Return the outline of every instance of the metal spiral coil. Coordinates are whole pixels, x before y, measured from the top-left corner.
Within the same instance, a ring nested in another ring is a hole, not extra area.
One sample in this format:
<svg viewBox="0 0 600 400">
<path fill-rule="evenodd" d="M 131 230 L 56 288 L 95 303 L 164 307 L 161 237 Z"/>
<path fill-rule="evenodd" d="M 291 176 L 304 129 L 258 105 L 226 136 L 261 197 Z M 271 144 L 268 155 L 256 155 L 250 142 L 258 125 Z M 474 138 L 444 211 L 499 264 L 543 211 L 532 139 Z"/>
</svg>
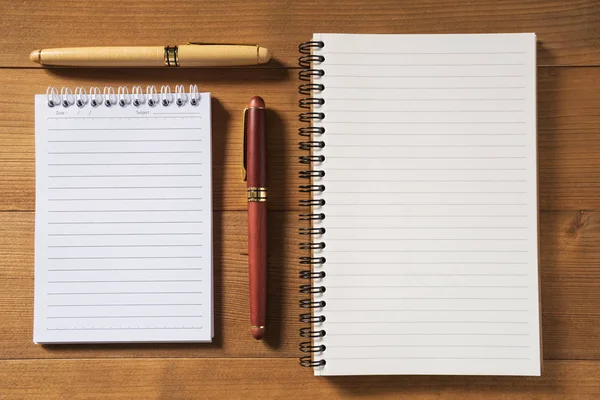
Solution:
<svg viewBox="0 0 600 400">
<path fill-rule="evenodd" d="M 148 106 L 153 107 L 159 104 L 164 107 L 168 107 L 174 104 L 180 107 L 185 105 L 188 101 L 193 106 L 199 105 L 200 97 L 197 85 L 190 85 L 189 92 L 186 93 L 183 85 L 177 85 L 173 94 L 169 86 L 162 86 L 159 93 L 155 86 L 147 86 L 144 92 L 141 86 L 135 86 L 130 90 L 125 86 L 119 86 L 116 91 L 114 87 L 108 86 L 101 89 L 94 86 L 90 87 L 89 91 L 82 87 L 76 87 L 74 91 L 67 87 L 63 87 L 59 90 L 55 87 L 51 86 L 47 88 L 46 95 L 47 103 L 48 107 L 56 107 L 60 106 L 66 108 L 73 106 L 82 108 L 88 104 L 95 108 L 101 105 L 109 108 L 117 105 L 123 108 L 127 107 L 131 105 L 136 108 L 142 106 L 145 102 Z"/>
<path fill-rule="evenodd" d="M 303 111 L 299 114 L 299 121 L 306 124 L 298 129 L 299 136 L 303 138 L 299 143 L 299 148 L 309 153 L 299 157 L 299 163 L 309 167 L 299 172 L 299 178 L 308 180 L 308 184 L 299 185 L 299 192 L 309 194 L 310 199 L 302 199 L 298 202 L 300 207 L 307 207 L 310 211 L 299 215 L 300 221 L 309 221 L 312 227 L 303 227 L 299 229 L 299 233 L 306 241 L 302 241 L 299 245 L 300 250 L 310 255 L 299 257 L 299 263 L 302 267 L 308 266 L 299 272 L 299 278 L 307 283 L 299 285 L 299 293 L 310 296 L 300 299 L 299 305 L 301 309 L 314 311 L 310 313 L 300 313 L 299 321 L 310 325 L 300 329 L 300 336 L 311 340 L 301 342 L 299 348 L 302 353 L 311 353 L 300 358 L 300 365 L 306 367 L 323 367 L 327 362 L 323 359 L 314 359 L 312 354 L 322 356 L 327 347 L 323 344 L 312 341 L 324 337 L 326 332 L 317 326 L 326 320 L 325 315 L 317 314 L 326 306 L 326 302 L 312 296 L 326 292 L 326 287 L 322 283 L 327 274 L 320 269 L 326 262 L 325 257 L 316 257 L 311 253 L 325 248 L 325 242 L 321 240 L 327 229 L 311 224 L 325 219 L 325 214 L 318 209 L 326 205 L 325 199 L 314 198 L 325 191 L 325 186 L 317 182 L 326 175 L 324 170 L 318 169 L 318 165 L 325 161 L 325 156 L 320 154 L 313 154 L 313 150 L 319 151 L 325 147 L 325 142 L 319 139 L 325 134 L 325 128 L 312 125 L 325 119 L 325 114 L 317 109 L 325 104 L 325 100 L 321 97 L 315 97 L 326 89 L 323 84 L 314 82 L 325 75 L 325 71 L 314 65 L 325 62 L 325 56 L 312 54 L 314 49 L 320 49 L 324 47 L 324 43 L 320 41 L 312 41 L 299 44 L 299 52 L 303 55 L 299 56 L 299 78 L 302 82 L 299 86 L 298 90 L 301 95 L 307 96 L 300 99 L 298 105 Z"/>
</svg>

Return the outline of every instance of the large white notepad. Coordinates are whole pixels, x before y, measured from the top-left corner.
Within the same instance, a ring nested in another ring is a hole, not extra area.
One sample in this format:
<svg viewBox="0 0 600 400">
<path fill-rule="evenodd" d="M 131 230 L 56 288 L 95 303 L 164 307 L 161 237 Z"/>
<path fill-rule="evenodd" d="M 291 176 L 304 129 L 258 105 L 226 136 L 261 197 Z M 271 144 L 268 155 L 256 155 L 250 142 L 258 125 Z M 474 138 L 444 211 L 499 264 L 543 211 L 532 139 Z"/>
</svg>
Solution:
<svg viewBox="0 0 600 400">
<path fill-rule="evenodd" d="M 313 63 L 313 68 L 324 70 L 323 76 L 314 76 L 313 83 L 325 86 L 315 97 L 322 97 L 325 103 L 312 109 L 325 115 L 313 125 L 325 128 L 325 133 L 312 139 L 324 142 L 324 148 L 313 148 L 313 155 L 323 155 L 326 159 L 312 167 L 326 173 L 312 182 L 326 187 L 313 198 L 327 200 L 325 205 L 312 210 L 326 217 L 313 223 L 327 231 L 314 239 L 327 247 L 315 250 L 313 257 L 326 257 L 326 263 L 314 267 L 327 275 L 315 284 L 325 286 L 326 292 L 314 295 L 314 300 L 325 300 L 326 306 L 314 312 L 327 318 L 312 329 L 326 331 L 326 336 L 314 339 L 314 345 L 325 344 L 325 351 L 315 354 L 315 360 L 326 360 L 326 364 L 315 369 L 316 375 L 379 374 L 446 374 L 539 375 L 541 368 L 538 277 L 538 239 L 536 157 L 536 36 L 532 34 L 454 35 L 356 35 L 316 34 L 312 40 L 324 42 L 322 48 L 313 48 L 313 55 L 323 55 L 324 61 Z"/>
<path fill-rule="evenodd" d="M 210 96 L 203 92 L 197 105 L 191 103 L 149 106 L 147 102 L 137 107 L 130 103 L 123 107 L 117 104 L 79 107 L 75 105 L 49 107 L 46 94 L 35 97 L 36 159 L 35 292 L 34 341 L 38 343 L 103 342 L 212 341 L 213 332 L 212 305 L 212 256 L 211 149 Z"/>
</svg>

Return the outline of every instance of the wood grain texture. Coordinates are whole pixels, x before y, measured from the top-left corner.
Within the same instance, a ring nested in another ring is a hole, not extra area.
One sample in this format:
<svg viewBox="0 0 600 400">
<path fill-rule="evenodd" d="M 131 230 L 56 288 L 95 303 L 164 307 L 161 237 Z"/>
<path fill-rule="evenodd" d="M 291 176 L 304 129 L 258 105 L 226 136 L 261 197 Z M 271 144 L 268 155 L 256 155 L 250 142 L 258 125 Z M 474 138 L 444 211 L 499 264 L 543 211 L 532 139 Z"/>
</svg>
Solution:
<svg viewBox="0 0 600 400">
<path fill-rule="evenodd" d="M 214 250 L 216 342 L 212 345 L 148 345 L 40 346 L 32 344 L 33 280 L 33 212 L 0 212 L 0 289 L 0 309 L 4 313 L 0 323 L 0 358 L 147 357 L 195 357 L 298 356 L 298 329 L 302 326 L 298 321 L 298 287 L 299 283 L 297 259 L 300 255 L 296 213 L 290 211 L 269 213 L 269 263 L 267 339 L 265 343 L 258 342 L 250 337 L 249 324 L 247 257 L 247 217 L 245 212 L 214 212 Z M 541 217 L 541 262 L 544 359 L 600 359 L 600 267 L 597 262 L 600 257 L 600 212 L 542 212 Z"/>
<path fill-rule="evenodd" d="M 64 0 L 22 1 L 3 1 L 0 10 L 3 17 L 0 21 L 0 55 L 3 65 L 15 67 L 35 67 L 27 58 L 30 52 L 41 47 L 71 47 L 113 45 L 151 45 L 184 44 L 190 41 L 202 41 L 212 43 L 258 43 L 268 48 L 274 56 L 274 65 L 296 66 L 296 46 L 303 41 L 310 40 L 313 32 L 368 33 L 477 33 L 500 32 L 537 32 L 540 43 L 539 63 L 551 65 L 587 65 L 600 63 L 600 42 L 598 35 L 600 16 L 600 4 L 595 0 L 538 0 L 470 1 L 454 0 L 441 2 L 437 0 L 374 0 L 370 1 L 350 0 L 321 1 L 317 0 L 285 1 L 256 0 L 251 3 L 240 0 L 228 1 L 225 9 L 221 2 L 208 0 L 132 1 L 107 0 L 99 1 Z"/>
<path fill-rule="evenodd" d="M 291 70 L 248 69 L 244 70 L 216 69 L 198 71 L 146 70 L 73 70 L 56 71 L 32 70 L 5 70 L 0 77 L 0 103 L 4 111 L 0 116 L 0 177 L 0 210 L 33 210 L 35 194 L 34 177 L 34 120 L 33 97 L 35 93 L 45 93 L 47 86 L 108 85 L 184 84 L 198 83 L 202 90 L 213 92 L 213 145 L 214 209 L 219 210 L 246 210 L 246 185 L 241 180 L 242 145 L 242 112 L 251 96 L 261 94 L 270 108 L 267 117 L 269 161 L 269 208 L 279 210 L 298 209 L 299 194 L 297 188 L 301 181 L 298 176 L 301 166 L 297 161 L 299 155 L 305 154 L 298 149 L 297 87 L 296 72 Z M 538 97 L 540 210 L 583 210 L 600 208 L 600 131 L 599 96 L 600 82 L 597 78 L 597 68 L 538 68 Z"/>
<path fill-rule="evenodd" d="M 297 69 L 297 43 L 310 39 L 313 32 L 382 33 L 455 33 L 534 32 L 538 33 L 538 64 L 550 66 L 600 66 L 600 3 L 596 0 L 445 0 L 309 0 L 255 1 L 183 0 L 38 0 L 0 1 L 0 143 L 0 365 L 0 398 L 255 398 L 282 398 L 497 399 L 600 399 L 600 360 L 600 329 L 600 114 L 598 68 L 538 67 L 539 176 L 541 219 L 541 269 L 545 369 L 541 378 L 480 377 L 376 377 L 318 378 L 298 366 L 298 241 L 297 228 L 298 174 Z M 33 94 L 45 92 L 47 86 L 179 84 L 195 83 L 213 95 L 214 206 L 214 212 L 216 338 L 213 344 L 162 344 L 37 346 L 32 343 L 33 297 L 34 123 Z M 226 43 L 259 43 L 273 52 L 273 63 L 255 68 L 183 70 L 114 70 L 40 69 L 28 60 L 29 51 L 41 47 L 108 45 L 153 45 L 185 43 L 189 40 Z M 269 213 L 269 297 L 267 341 L 255 341 L 249 334 L 245 184 L 240 179 L 241 148 L 241 111 L 253 95 L 262 95 L 269 106 L 269 209 L 281 211 Z"/>
<path fill-rule="evenodd" d="M 0 361 L 0 382 L 4 382 L 3 393 L 7 398 L 82 399 L 91 398 L 192 399 L 360 399 L 454 399 L 469 400 L 480 399 L 527 400 L 531 399 L 594 400 L 600 396 L 600 361 L 557 361 L 544 363 L 544 376 L 532 378 L 519 377 L 389 376 L 339 377 L 313 377 L 310 370 L 300 368 L 295 359 L 186 359 L 70 360 Z"/>
</svg>

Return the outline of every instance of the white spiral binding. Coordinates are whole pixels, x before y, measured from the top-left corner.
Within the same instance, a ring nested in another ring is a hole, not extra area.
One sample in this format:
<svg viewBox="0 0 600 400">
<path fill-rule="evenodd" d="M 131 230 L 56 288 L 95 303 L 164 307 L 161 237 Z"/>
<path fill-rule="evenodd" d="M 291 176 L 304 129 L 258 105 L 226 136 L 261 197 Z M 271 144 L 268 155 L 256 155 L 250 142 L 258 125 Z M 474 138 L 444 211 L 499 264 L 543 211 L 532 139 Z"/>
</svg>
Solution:
<svg viewBox="0 0 600 400">
<path fill-rule="evenodd" d="M 92 107 L 96 107 L 100 104 L 102 103 L 102 95 L 99 88 L 97 87 L 91 87 L 90 90 L 90 103 Z"/>
<path fill-rule="evenodd" d="M 200 96 L 197 85 L 190 85 L 187 94 L 183 85 L 176 85 L 173 93 L 169 85 L 163 85 L 159 93 L 154 85 L 148 85 L 145 92 L 141 86 L 133 86 L 130 91 L 128 87 L 124 86 L 118 86 L 116 93 L 113 87 L 107 86 L 101 89 L 95 86 L 89 87 L 89 92 L 83 87 L 76 87 L 74 91 L 68 87 L 61 87 L 60 91 L 55 87 L 52 86 L 48 87 L 46 93 L 47 103 L 49 107 L 61 106 L 65 108 L 75 105 L 80 108 L 82 108 L 89 104 L 93 107 L 103 106 L 110 107 L 117 105 L 124 107 L 131 105 L 135 107 L 139 107 L 146 103 L 151 107 L 155 107 L 158 104 L 167 107 L 174 103 L 179 107 L 183 106 L 188 102 L 193 106 L 197 106 L 200 101 Z"/>
<path fill-rule="evenodd" d="M 87 103 L 89 99 L 87 92 L 84 87 L 77 87 L 75 90 L 76 105 L 80 108 L 85 106 Z"/>
<path fill-rule="evenodd" d="M 60 102 L 64 108 L 68 107 L 74 104 L 75 102 L 75 98 L 73 93 L 70 88 L 66 87 L 62 87 L 61 89 L 60 96 L 61 101 Z"/>
<path fill-rule="evenodd" d="M 118 99 L 118 104 L 122 107 L 126 107 L 131 101 L 131 96 L 130 96 L 128 88 L 124 86 L 119 86 L 117 93 Z"/>
<path fill-rule="evenodd" d="M 175 89 L 175 93 L 176 103 L 179 107 L 183 106 L 186 102 L 187 100 L 187 96 L 185 92 L 185 89 L 183 85 L 176 85 Z"/>
<path fill-rule="evenodd" d="M 163 85 L 161 88 L 161 95 L 160 93 L 161 100 L 161 104 L 166 107 L 170 105 L 172 103 L 173 99 L 173 95 L 172 95 L 170 87 L 168 86 Z"/>
</svg>

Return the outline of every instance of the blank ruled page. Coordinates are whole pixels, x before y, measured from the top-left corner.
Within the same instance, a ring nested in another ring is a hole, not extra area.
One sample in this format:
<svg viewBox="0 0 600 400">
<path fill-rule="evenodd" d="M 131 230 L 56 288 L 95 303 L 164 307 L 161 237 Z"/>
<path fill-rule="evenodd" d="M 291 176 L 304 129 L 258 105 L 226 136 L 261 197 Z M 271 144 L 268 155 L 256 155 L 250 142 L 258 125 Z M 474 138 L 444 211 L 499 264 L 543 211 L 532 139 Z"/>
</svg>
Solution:
<svg viewBox="0 0 600 400">
<path fill-rule="evenodd" d="M 211 147 L 210 94 L 203 93 L 198 105 L 142 106 L 55 107 L 49 107 L 45 95 L 36 95 L 36 179 L 35 306 L 34 341 L 38 343 L 99 342 L 212 341 Z"/>
<path fill-rule="evenodd" d="M 327 347 L 315 358 L 327 360 L 325 366 L 314 370 L 317 375 L 377 374 L 540 375 L 540 339 L 538 277 L 536 150 L 536 85 L 535 34 L 461 35 L 350 35 L 316 34 L 314 40 L 323 41 L 325 46 L 312 52 L 325 58 L 312 66 L 325 72 L 312 82 L 323 84 L 325 89 L 314 97 L 324 97 L 325 103 L 312 110 L 325 113 L 325 118 L 313 125 L 325 127 L 323 148 L 314 149 L 313 155 L 323 155 L 326 160 L 313 168 L 325 170 L 325 176 L 313 182 L 325 185 L 325 192 L 314 196 L 327 202 L 313 211 L 325 213 L 325 219 L 314 224 L 327 230 L 315 240 L 325 242 L 326 248 L 314 251 L 314 257 L 326 257 L 326 264 L 314 267 L 327 273 L 321 281 L 327 292 L 315 295 L 315 300 L 326 300 L 326 306 L 315 313 L 326 315 L 326 321 L 315 326 L 327 335 L 314 341 Z"/>
</svg>

